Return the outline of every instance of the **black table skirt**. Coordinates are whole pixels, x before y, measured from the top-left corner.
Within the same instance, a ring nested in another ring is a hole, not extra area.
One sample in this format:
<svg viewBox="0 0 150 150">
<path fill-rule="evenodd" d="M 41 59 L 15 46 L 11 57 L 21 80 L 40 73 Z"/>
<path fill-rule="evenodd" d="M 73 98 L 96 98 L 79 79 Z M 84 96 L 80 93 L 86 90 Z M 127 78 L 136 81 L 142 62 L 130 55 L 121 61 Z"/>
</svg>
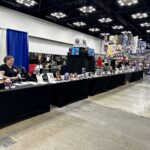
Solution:
<svg viewBox="0 0 150 150">
<path fill-rule="evenodd" d="M 142 77 L 143 79 L 143 71 L 139 71 L 137 72 L 133 72 L 132 74 L 132 78 L 131 76 L 130 82 L 134 82 L 140 80 Z"/>
<path fill-rule="evenodd" d="M 115 88 L 121 86 L 125 84 L 125 74 L 117 74 L 119 75 L 115 75 L 109 76 L 101 77 L 90 79 L 89 84 L 89 86 L 88 91 L 90 96 L 93 96 L 102 92 L 104 92 Z"/>
<path fill-rule="evenodd" d="M 120 86 L 122 86 L 126 84 L 128 82 L 132 82 L 140 80 L 142 77 L 143 79 L 143 71 L 137 71 L 139 72 L 134 72 L 122 74 L 113 75 L 111 76 L 101 77 L 90 79 L 89 80 L 89 89 L 88 87 L 89 96 L 93 96 L 97 94 L 101 94 L 99 93 L 104 92 L 110 90 L 111 90 Z"/>
<path fill-rule="evenodd" d="M 58 107 L 62 107 L 69 104 L 80 100 L 85 99 L 88 97 L 88 80 L 80 80 L 78 81 L 74 81 L 62 83 L 54 84 L 53 87 L 53 92 L 51 100 L 51 104 Z"/>
<path fill-rule="evenodd" d="M 111 82 L 111 76 L 104 76 L 106 77 L 101 77 L 93 78 L 89 80 L 89 85 L 88 92 L 90 96 L 93 96 L 102 92 L 104 92 L 108 90 L 109 88 L 109 86 Z"/>
<path fill-rule="evenodd" d="M 126 75 L 125 79 L 125 83 L 130 82 L 131 82 L 132 74 L 134 73 L 128 73 L 124 74 Z"/>
<path fill-rule="evenodd" d="M 8 123 L 10 123 L 17 120 L 32 114 L 47 112 L 50 110 L 50 95 L 51 95 L 49 91 L 50 90 L 50 86 L 38 86 L 36 87 L 21 88 L 10 90 L 4 90 L 0 91 L 0 127 Z"/>
<path fill-rule="evenodd" d="M 76 81 L 66 82 L 61 83 L 44 85 L 40 86 L 29 86 L 21 87 L 16 89 L 8 90 L 0 90 L 0 127 L 6 124 L 17 120 L 32 114 L 41 113 L 46 112 L 50 110 L 50 104 L 54 105 L 58 107 L 62 107 L 69 104 L 80 100 L 85 99 L 89 96 L 88 95 L 92 96 L 96 94 L 98 94 L 104 91 L 107 91 L 120 86 L 124 85 L 127 81 L 131 82 L 139 80 L 144 77 L 143 76 L 143 72 L 141 71 L 139 72 L 135 72 L 131 73 L 121 74 L 111 76 L 88 79 Z"/>
<path fill-rule="evenodd" d="M 4 84 L 2 83 L 0 83 L 0 89 L 4 89 Z"/>
<path fill-rule="evenodd" d="M 138 80 L 143 79 L 143 77 L 144 71 L 140 71 L 139 74 Z"/>
<path fill-rule="evenodd" d="M 109 90 L 119 87 L 119 86 L 123 86 L 125 83 L 125 74 L 119 74 L 117 75 L 113 75 L 110 77 L 111 79 L 109 86 Z"/>
</svg>

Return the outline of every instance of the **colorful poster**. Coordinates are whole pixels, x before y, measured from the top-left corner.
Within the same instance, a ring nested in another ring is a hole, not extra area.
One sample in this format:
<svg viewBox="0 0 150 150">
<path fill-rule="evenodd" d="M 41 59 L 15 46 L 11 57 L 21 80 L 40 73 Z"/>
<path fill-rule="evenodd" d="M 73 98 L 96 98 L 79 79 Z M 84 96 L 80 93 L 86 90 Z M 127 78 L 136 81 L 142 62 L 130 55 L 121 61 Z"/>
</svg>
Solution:
<svg viewBox="0 0 150 150">
<path fill-rule="evenodd" d="M 138 43 L 138 36 L 135 36 L 134 39 L 132 51 L 132 53 L 137 53 Z"/>
<path fill-rule="evenodd" d="M 128 43 L 128 39 L 129 39 L 127 34 L 124 34 L 123 37 L 123 44 L 125 47 Z"/>
<path fill-rule="evenodd" d="M 139 41 L 138 48 L 138 53 L 145 53 L 146 47 L 146 41 Z"/>
<path fill-rule="evenodd" d="M 116 52 L 116 45 L 108 45 L 108 49 L 107 54 L 108 56 L 113 57 L 113 56 Z"/>
<path fill-rule="evenodd" d="M 116 50 L 117 51 L 119 52 L 122 51 L 122 47 L 123 49 L 122 45 L 117 45 Z"/>
</svg>

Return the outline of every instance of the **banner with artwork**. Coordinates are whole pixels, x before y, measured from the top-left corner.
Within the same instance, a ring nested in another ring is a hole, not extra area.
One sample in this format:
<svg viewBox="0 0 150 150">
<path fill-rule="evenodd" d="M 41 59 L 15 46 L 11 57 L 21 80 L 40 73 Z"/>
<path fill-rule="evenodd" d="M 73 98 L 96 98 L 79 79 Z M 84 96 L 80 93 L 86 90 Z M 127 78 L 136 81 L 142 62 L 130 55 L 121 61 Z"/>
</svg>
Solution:
<svg viewBox="0 0 150 150">
<path fill-rule="evenodd" d="M 138 36 L 135 36 L 134 39 L 132 50 L 132 53 L 137 53 L 138 43 Z"/>
<path fill-rule="evenodd" d="M 144 41 L 140 42 L 140 47 L 138 44 L 138 36 L 134 37 L 131 33 L 126 33 L 124 34 L 118 35 L 104 36 L 104 40 L 103 49 L 102 51 L 105 51 L 108 56 L 110 55 L 112 56 L 117 53 L 129 53 L 127 54 L 137 53 L 138 47 L 139 47 L 141 53 L 143 53 L 146 47 L 144 46 L 147 45 L 143 42 Z"/>
<path fill-rule="evenodd" d="M 139 40 L 138 44 L 137 53 L 140 54 L 144 54 L 146 49 L 146 43 L 147 45 L 146 41 Z"/>
</svg>

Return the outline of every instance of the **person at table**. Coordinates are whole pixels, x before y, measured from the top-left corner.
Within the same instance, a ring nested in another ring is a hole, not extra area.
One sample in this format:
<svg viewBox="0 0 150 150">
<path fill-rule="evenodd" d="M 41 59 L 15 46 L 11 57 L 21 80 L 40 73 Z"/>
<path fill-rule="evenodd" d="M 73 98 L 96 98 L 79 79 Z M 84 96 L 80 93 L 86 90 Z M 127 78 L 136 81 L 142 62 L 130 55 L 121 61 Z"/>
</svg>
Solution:
<svg viewBox="0 0 150 150">
<path fill-rule="evenodd" d="M 5 72 L 4 75 L 4 80 L 9 79 L 13 81 L 14 81 L 19 79 L 17 67 L 15 66 L 14 65 L 14 57 L 12 56 L 6 56 L 4 59 L 4 64 L 0 66 L 0 71 L 4 71 Z"/>
<path fill-rule="evenodd" d="M 121 68 L 123 66 L 129 66 L 129 63 L 126 57 L 123 57 L 123 60 L 120 62 L 119 63 L 117 68 Z"/>
<path fill-rule="evenodd" d="M 110 67 L 111 66 L 113 71 L 114 70 L 116 69 L 116 59 L 112 58 L 114 59 L 112 59 L 110 65 L 111 63 Z"/>
</svg>

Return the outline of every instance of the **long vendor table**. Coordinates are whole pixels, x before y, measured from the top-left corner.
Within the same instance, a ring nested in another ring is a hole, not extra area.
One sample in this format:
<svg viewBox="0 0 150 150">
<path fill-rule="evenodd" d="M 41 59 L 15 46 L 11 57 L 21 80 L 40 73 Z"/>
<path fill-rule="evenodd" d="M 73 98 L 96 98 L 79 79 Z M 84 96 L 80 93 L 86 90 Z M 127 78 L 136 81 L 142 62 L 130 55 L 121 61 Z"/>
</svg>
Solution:
<svg viewBox="0 0 150 150">
<path fill-rule="evenodd" d="M 74 81 L 62 82 L 54 84 L 38 85 L 29 85 L 18 87 L 14 89 L 6 90 L 4 89 L 0 90 L 0 126 L 4 125 L 22 118 L 33 114 L 46 112 L 50 110 L 50 104 L 51 104 L 58 107 L 62 107 L 74 102 L 84 99 L 86 99 L 89 95 L 92 96 L 100 93 L 106 91 L 110 90 L 123 85 L 127 82 L 131 82 L 140 80 L 143 76 L 143 71 L 137 71 L 139 72 L 134 72 L 114 75 L 108 76 L 99 77 L 86 79 Z"/>
<path fill-rule="evenodd" d="M 132 82 L 137 81 L 143 78 L 143 71 L 138 71 L 136 72 L 132 72 L 120 74 L 117 74 L 109 76 L 99 77 L 93 78 L 89 80 L 89 89 L 88 87 L 89 95 L 92 96 L 93 96 L 102 92 L 104 92 L 118 87 L 121 86 L 125 85 L 128 82 Z"/>
<path fill-rule="evenodd" d="M 27 86 L 19 87 L 15 89 L 5 90 L 0 90 L 0 126 L 10 123 L 27 116 L 32 114 L 48 112 L 50 109 L 50 99 L 51 101 L 50 94 L 50 86 L 46 85 L 40 86 L 35 86 L 29 85 Z"/>
<path fill-rule="evenodd" d="M 80 100 L 85 99 L 88 97 L 88 85 L 89 81 L 88 79 L 84 79 L 84 80 L 71 81 L 67 82 L 59 83 L 53 85 L 53 89 L 51 101 L 51 104 L 58 107 L 62 107 L 66 105 Z"/>
</svg>

